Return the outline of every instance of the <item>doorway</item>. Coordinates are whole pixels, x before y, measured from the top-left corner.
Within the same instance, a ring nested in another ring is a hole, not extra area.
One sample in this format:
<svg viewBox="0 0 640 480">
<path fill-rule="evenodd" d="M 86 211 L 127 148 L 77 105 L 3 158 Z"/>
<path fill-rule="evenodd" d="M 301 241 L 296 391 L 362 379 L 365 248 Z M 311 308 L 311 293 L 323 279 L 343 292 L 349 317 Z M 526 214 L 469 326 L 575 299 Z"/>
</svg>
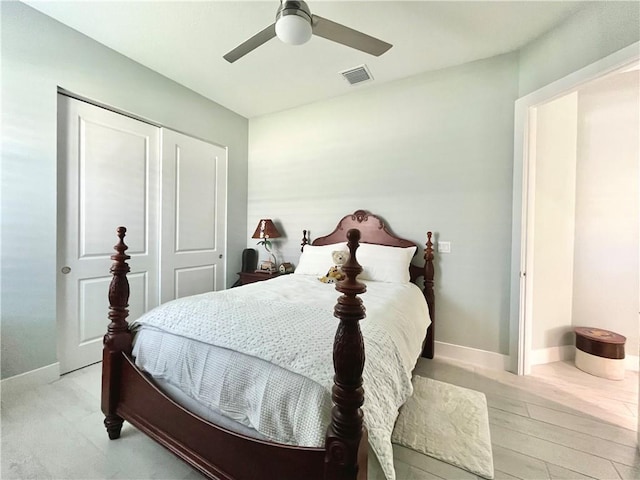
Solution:
<svg viewBox="0 0 640 480">
<path fill-rule="evenodd" d="M 535 166 L 530 164 L 531 146 L 529 136 L 532 120 L 538 107 L 576 91 L 580 87 L 591 81 L 601 78 L 614 72 L 630 68 L 640 60 L 639 50 L 640 44 L 634 44 L 601 60 L 520 99 L 516 103 L 515 121 L 514 184 L 513 196 L 511 302 L 510 316 L 511 320 L 510 348 L 511 370 L 521 375 L 530 371 L 533 332 L 531 322 L 527 322 L 527 290 L 530 284 L 527 278 L 531 249 L 527 232 L 535 211 L 534 192 L 528 188 L 530 181 L 529 177 Z"/>
<path fill-rule="evenodd" d="M 573 328 L 578 327 L 597 327 L 620 333 L 626 337 L 628 369 L 638 371 L 638 328 L 640 231 L 638 198 L 639 188 L 638 180 L 640 151 L 638 135 L 640 124 L 638 109 L 640 85 L 637 69 L 626 68 L 580 86 L 577 90 L 531 109 L 529 139 L 528 212 L 525 317 L 532 327 L 530 365 L 546 364 L 554 361 L 572 360 L 575 352 Z"/>
<path fill-rule="evenodd" d="M 535 217 L 535 194 L 531 187 L 531 176 L 535 174 L 535 161 L 532 161 L 532 148 L 536 152 L 529 135 L 540 107 L 556 99 L 570 95 L 590 82 L 602 79 L 615 72 L 624 72 L 637 71 L 640 56 L 638 53 L 640 44 L 636 43 L 599 61 L 520 99 L 516 103 L 515 134 L 512 257 L 511 331 L 510 340 L 512 371 L 522 375 L 530 373 L 533 361 L 532 354 L 532 347 L 534 336 L 531 311 L 532 281 L 532 258 L 535 252 L 530 229 L 535 227 L 532 222 Z M 607 233 L 603 232 L 590 240 L 601 247 L 600 252 L 593 261 L 607 262 Z M 636 332 L 629 348 L 635 363 L 634 370 L 638 371 L 638 337 Z M 640 267 L 638 257 L 637 244 L 632 267 L 637 274 Z M 639 305 L 635 304 L 632 323 L 637 324 L 637 316 Z M 574 351 L 572 346 L 564 345 L 565 353 Z M 640 184 L 636 163 L 635 185 Z M 640 200 L 636 194 L 631 200 L 637 206 Z M 639 445 L 640 447 L 640 428 L 638 428 Z M 640 414 L 640 404 L 637 408 Z"/>
</svg>

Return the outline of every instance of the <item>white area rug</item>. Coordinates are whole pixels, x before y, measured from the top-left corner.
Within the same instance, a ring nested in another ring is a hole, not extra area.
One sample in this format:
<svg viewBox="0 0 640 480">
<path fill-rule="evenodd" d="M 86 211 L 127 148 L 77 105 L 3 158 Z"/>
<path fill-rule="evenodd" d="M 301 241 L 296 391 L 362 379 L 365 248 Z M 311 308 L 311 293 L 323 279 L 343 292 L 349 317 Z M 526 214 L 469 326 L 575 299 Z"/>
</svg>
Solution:
<svg viewBox="0 0 640 480">
<path fill-rule="evenodd" d="M 414 393 L 401 409 L 392 437 L 392 442 L 438 459 L 488 479 L 493 479 L 494 471 L 486 398 L 483 393 L 426 378 L 415 376 L 413 380 Z"/>
</svg>

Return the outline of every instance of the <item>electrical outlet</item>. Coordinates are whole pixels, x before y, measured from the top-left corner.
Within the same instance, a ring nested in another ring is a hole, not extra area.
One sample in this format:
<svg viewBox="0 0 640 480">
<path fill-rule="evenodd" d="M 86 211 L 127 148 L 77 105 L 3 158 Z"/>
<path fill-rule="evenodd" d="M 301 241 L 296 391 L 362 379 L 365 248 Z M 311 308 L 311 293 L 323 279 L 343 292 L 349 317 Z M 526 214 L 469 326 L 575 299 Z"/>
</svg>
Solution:
<svg viewBox="0 0 640 480">
<path fill-rule="evenodd" d="M 447 241 L 448 242 L 442 241 L 438 241 L 438 252 L 441 253 L 451 253 L 451 243 Z"/>
</svg>

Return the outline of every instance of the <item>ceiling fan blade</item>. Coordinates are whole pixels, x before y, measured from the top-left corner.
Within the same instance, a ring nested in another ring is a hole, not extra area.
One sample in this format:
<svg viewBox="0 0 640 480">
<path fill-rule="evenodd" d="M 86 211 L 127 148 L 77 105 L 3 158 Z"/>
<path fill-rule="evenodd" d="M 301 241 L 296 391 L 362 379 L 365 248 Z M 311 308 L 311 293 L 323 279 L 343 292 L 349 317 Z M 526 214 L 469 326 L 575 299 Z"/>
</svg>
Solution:
<svg viewBox="0 0 640 480">
<path fill-rule="evenodd" d="M 276 36 L 275 23 L 274 23 L 253 36 L 223 56 L 224 59 L 231 63 L 235 62 L 237 60 Z"/>
<path fill-rule="evenodd" d="M 375 56 L 380 56 L 391 48 L 391 44 L 370 36 L 358 31 L 332 21 L 316 15 L 312 15 L 312 24 L 313 34 L 327 39 L 356 49 Z"/>
</svg>

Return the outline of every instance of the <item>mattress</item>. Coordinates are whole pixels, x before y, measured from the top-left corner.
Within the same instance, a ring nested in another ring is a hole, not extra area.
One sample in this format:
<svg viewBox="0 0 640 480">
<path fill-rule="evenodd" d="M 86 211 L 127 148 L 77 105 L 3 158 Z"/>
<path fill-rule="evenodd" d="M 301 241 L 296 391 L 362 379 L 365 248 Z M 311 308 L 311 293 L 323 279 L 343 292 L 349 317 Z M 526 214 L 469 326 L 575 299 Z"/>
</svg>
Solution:
<svg viewBox="0 0 640 480">
<path fill-rule="evenodd" d="M 322 284 L 313 276 L 287 275 L 270 280 L 220 292 L 214 292 L 169 302 L 147 313 L 137 321 L 133 353 L 140 368 L 161 381 L 176 388 L 214 415 L 222 415 L 268 439 L 297 445 L 322 446 L 330 415 L 331 402 L 330 393 L 333 382 L 332 345 L 338 320 L 332 314 L 339 293 L 332 285 Z M 390 437 L 399 408 L 412 393 L 411 372 L 418 357 L 429 321 L 427 306 L 421 291 L 413 284 L 367 282 L 367 292 L 361 296 L 367 310 L 367 317 L 360 322 L 365 342 L 366 361 L 363 379 L 365 393 L 364 416 L 371 446 L 388 478 L 394 478 Z"/>
<path fill-rule="evenodd" d="M 260 434 L 255 436 L 250 430 L 240 431 L 232 423 L 225 427 L 253 437 L 294 445 L 315 447 L 323 445 L 325 429 L 330 419 L 331 399 L 324 387 L 305 377 L 258 358 L 191 339 L 150 328 L 143 328 L 136 335 L 133 352 L 137 365 L 154 378 L 161 381 L 160 386 L 175 400 L 186 408 L 206 419 L 218 424 L 217 417 L 221 415 Z M 166 389 L 166 385 L 173 386 L 195 402 L 186 406 L 183 399 L 175 391 Z"/>
</svg>

